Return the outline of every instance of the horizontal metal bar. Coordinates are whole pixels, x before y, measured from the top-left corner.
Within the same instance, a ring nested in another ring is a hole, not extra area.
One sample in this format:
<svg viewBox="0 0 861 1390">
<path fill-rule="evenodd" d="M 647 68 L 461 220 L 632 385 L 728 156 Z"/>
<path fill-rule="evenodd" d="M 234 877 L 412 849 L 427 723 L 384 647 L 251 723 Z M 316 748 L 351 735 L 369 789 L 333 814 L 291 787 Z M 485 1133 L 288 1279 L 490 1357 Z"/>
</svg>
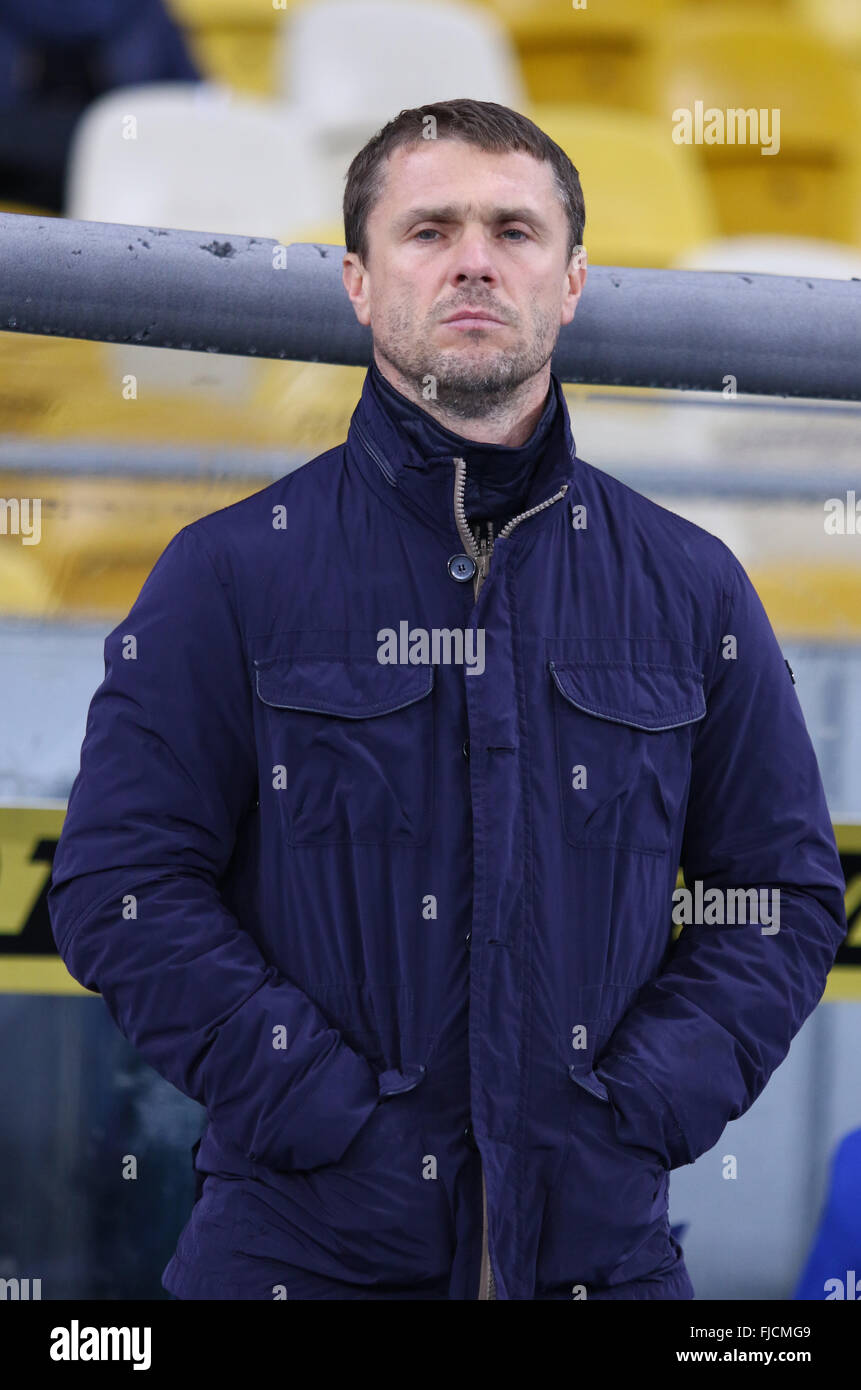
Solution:
<svg viewBox="0 0 861 1390">
<path fill-rule="evenodd" d="M 124 444 L 119 454 L 115 443 L 0 438 L 0 477 L 19 472 L 30 479 L 23 494 L 41 496 L 43 511 L 52 504 L 37 484 L 38 474 L 74 477 L 149 478 L 155 488 L 162 481 L 196 481 L 205 487 L 222 481 L 279 479 L 303 465 L 322 449 L 318 444 L 301 452 L 263 448 L 258 450 L 208 445 Z M 600 469 L 648 496 L 726 501 L 746 508 L 758 502 L 814 504 L 821 514 L 826 498 L 845 495 L 850 489 L 860 491 L 858 466 L 827 461 L 810 472 L 753 472 L 743 463 L 705 469 L 699 463 L 687 467 L 682 457 L 669 457 L 666 464 L 627 461 L 616 452 L 611 459 L 601 459 Z"/>
<path fill-rule="evenodd" d="M 222 479 L 282 477 L 309 461 L 315 451 L 308 449 L 299 452 L 292 448 L 250 447 L 228 444 L 215 445 L 206 440 L 183 444 L 123 440 L 120 451 L 115 440 L 111 441 L 0 435 L 0 473 L 20 472 L 78 476 L 149 477 L 155 482 L 183 478 L 209 484 Z M 315 452 L 323 452 L 323 445 L 318 445 Z"/>
<path fill-rule="evenodd" d="M 301 242 L 283 248 L 273 240 L 218 233 L 77 221 L 3 213 L 0 217 L 0 330 L 208 352 L 363 366 L 371 360 L 371 332 L 357 322 L 341 281 L 343 247 Z M 861 281 L 718 272 L 682 271 L 592 266 L 575 320 L 561 331 L 551 365 L 563 382 L 721 392 L 730 376 L 738 393 L 861 401 Z"/>
</svg>

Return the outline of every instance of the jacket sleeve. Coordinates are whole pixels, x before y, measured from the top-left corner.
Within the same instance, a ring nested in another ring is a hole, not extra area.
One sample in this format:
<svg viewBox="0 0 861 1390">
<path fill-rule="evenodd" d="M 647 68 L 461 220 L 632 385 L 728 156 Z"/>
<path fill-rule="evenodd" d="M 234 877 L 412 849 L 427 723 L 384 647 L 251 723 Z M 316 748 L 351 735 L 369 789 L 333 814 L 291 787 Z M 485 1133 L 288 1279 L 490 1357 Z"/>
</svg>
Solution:
<svg viewBox="0 0 861 1390">
<path fill-rule="evenodd" d="M 379 1101 L 377 1076 L 368 1062 L 349 1047 L 308 996 L 268 963 L 219 894 L 219 882 L 230 861 L 240 820 L 256 804 L 258 775 L 250 680 L 234 610 L 195 526 L 183 528 L 161 554 L 128 616 L 105 640 L 105 676 L 90 704 L 80 763 L 54 859 L 48 904 L 55 941 L 70 973 L 88 989 L 99 990 L 117 1027 L 157 1072 L 207 1109 L 210 1122 L 224 1139 L 252 1160 L 277 1169 L 313 1167 L 338 1160 Z"/>
<path fill-rule="evenodd" d="M 740 563 L 729 553 L 733 566 L 707 692 L 707 709 L 693 744 L 690 792 L 681 855 L 686 888 L 701 880 L 703 889 L 772 889 L 765 903 L 780 916 L 764 931 L 756 922 L 732 925 L 685 924 L 656 978 L 643 988 L 611 1037 L 594 1070 L 608 1089 L 619 1140 L 655 1150 L 670 1169 L 693 1161 L 717 1142 L 727 1123 L 749 1109 L 788 1050 L 792 1039 L 821 997 L 834 956 L 847 930 L 844 902 L 845 884 L 817 763 L 790 672 L 758 596 Z"/>
</svg>

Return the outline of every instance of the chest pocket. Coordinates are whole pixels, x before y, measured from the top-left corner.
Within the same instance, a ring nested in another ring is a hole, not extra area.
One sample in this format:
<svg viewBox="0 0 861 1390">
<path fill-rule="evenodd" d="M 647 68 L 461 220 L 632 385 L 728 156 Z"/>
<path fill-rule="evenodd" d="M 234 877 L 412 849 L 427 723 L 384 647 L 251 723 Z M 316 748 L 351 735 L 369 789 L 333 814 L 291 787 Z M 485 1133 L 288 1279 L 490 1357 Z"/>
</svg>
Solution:
<svg viewBox="0 0 861 1390">
<path fill-rule="evenodd" d="M 706 712 L 701 673 L 688 668 L 626 661 L 550 662 L 548 668 L 553 684 L 555 730 L 563 827 L 569 843 L 580 846 L 604 846 L 661 854 L 669 849 L 687 800 L 694 729 Z"/>
<path fill-rule="evenodd" d="M 271 768 L 271 783 L 289 843 L 297 845 L 350 844 L 413 846 L 425 843 L 432 829 L 434 785 L 433 665 L 382 665 L 372 657 L 300 655 L 256 660 L 256 689 L 263 725 L 262 776 Z"/>
</svg>

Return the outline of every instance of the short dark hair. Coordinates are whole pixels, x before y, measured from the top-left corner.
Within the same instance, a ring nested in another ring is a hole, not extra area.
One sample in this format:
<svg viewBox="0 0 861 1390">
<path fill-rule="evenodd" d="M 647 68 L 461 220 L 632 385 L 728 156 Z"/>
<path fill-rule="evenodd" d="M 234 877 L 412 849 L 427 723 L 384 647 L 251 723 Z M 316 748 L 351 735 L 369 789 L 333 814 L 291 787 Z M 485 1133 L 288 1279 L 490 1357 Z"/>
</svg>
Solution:
<svg viewBox="0 0 861 1390">
<path fill-rule="evenodd" d="M 435 118 L 435 139 L 458 139 L 493 153 L 522 151 L 550 164 L 569 225 L 568 260 L 576 247 L 582 244 L 585 221 L 585 206 L 578 172 L 565 152 L 527 117 L 499 103 L 466 99 L 459 99 L 402 110 L 373 136 L 354 157 L 347 171 L 343 205 L 346 251 L 356 253 L 366 263 L 368 250 L 367 229 L 368 217 L 382 193 L 386 161 L 395 149 L 424 143 L 423 129 L 427 117 Z"/>
</svg>

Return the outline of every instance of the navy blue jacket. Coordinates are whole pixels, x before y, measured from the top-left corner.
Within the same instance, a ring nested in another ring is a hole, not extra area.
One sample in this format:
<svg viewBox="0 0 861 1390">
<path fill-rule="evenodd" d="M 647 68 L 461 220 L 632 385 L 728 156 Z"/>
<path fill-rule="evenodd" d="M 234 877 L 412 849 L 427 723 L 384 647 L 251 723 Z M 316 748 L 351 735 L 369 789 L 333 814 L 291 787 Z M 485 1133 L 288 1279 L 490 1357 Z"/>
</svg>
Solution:
<svg viewBox="0 0 861 1390">
<path fill-rule="evenodd" d="M 181 1298 L 689 1299 L 694 1292 L 667 1218 L 669 1171 L 702 1155 L 755 1100 L 819 998 L 845 929 L 845 887 L 814 753 L 788 667 L 748 576 L 723 542 L 577 458 L 560 384 L 551 432 L 514 523 L 497 533 L 488 570 L 458 522 L 455 456 L 418 442 L 384 405 L 369 373 L 345 442 L 250 497 L 184 527 L 162 553 L 129 614 L 105 640 L 106 677 L 95 693 L 48 896 L 57 945 L 73 976 L 102 995 L 118 1026 L 156 1070 L 207 1108 L 209 1122 L 195 1161 L 204 1186 L 162 1282 Z M 702 894 L 754 888 L 779 896 L 779 928 L 708 920 Z M 673 896 L 679 865 L 704 917 L 672 935 Z M 396 633 L 395 654 L 417 659 L 382 661 L 387 630 Z"/>
</svg>

